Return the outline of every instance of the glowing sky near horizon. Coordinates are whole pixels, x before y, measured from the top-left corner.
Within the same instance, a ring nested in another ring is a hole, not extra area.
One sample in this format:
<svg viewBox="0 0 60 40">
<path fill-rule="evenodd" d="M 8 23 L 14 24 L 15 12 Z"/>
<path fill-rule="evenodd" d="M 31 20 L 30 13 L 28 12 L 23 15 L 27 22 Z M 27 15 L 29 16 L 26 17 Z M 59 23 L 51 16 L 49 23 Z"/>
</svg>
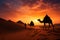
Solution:
<svg viewBox="0 0 60 40">
<path fill-rule="evenodd" d="M 44 17 L 47 13 L 53 21 L 53 23 L 60 23 L 59 20 L 60 22 L 60 0 L 0 0 L 0 17 L 5 19 L 15 21 L 15 22 L 19 20 L 23 21 L 25 23 L 30 23 L 31 19 L 36 25 L 40 23 L 36 20 L 40 18 L 42 21 Z"/>
</svg>

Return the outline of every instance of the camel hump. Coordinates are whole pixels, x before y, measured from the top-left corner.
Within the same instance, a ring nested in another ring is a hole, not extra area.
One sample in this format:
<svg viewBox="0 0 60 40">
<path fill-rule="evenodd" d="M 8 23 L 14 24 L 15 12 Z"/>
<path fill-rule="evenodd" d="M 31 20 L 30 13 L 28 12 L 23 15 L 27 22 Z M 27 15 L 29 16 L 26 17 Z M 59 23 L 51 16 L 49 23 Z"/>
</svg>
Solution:
<svg viewBox="0 0 60 40">
<path fill-rule="evenodd" d="M 52 22 L 51 18 L 47 15 L 45 16 L 43 21 L 46 22 Z"/>
</svg>

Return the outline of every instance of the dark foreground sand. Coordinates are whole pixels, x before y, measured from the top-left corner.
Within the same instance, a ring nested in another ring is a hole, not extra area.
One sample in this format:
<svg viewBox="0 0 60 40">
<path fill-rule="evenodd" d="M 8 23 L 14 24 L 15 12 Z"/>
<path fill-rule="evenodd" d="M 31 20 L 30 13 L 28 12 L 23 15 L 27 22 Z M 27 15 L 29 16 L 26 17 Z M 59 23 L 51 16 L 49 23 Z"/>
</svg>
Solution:
<svg viewBox="0 0 60 40">
<path fill-rule="evenodd" d="M 6 34 L 2 33 L 4 34 L 0 34 L 0 40 L 60 40 L 60 27 L 58 26 L 57 25 L 54 32 L 53 33 L 52 28 L 49 30 L 43 30 L 43 29 L 39 27 L 39 29 L 37 28 L 38 29 L 34 28 L 36 29 L 32 28 L 34 29 L 30 28 L 32 29 L 28 28 L 21 31 L 14 32 L 10 33 L 4 33 Z"/>
</svg>

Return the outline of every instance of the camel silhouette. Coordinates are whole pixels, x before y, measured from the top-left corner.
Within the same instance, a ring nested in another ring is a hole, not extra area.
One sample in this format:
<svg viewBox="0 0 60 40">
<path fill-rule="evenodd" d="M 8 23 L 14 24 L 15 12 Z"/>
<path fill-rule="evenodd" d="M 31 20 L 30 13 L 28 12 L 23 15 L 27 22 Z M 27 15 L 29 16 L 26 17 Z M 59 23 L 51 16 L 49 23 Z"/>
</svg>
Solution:
<svg viewBox="0 0 60 40">
<path fill-rule="evenodd" d="M 44 27 L 42 27 L 46 29 L 46 23 L 48 23 L 49 25 L 48 30 L 50 28 L 50 23 L 52 26 L 54 31 L 54 26 L 51 19 L 48 15 L 46 15 L 43 20 L 42 22 L 39 18 L 38 20 L 39 22 L 44 23 Z"/>
<path fill-rule="evenodd" d="M 30 26 L 34 26 L 34 22 L 32 20 L 30 23 Z"/>
</svg>

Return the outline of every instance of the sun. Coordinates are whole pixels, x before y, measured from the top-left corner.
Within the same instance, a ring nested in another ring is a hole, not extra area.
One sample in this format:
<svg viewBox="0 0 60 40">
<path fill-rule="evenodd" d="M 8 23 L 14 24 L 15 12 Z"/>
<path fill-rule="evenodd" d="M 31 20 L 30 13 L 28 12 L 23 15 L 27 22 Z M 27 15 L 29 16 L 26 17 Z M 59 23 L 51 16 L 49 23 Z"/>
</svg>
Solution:
<svg viewBox="0 0 60 40">
<path fill-rule="evenodd" d="M 43 20 L 42 16 L 41 18 L 37 18 L 33 20 L 31 21 L 33 21 L 35 25 L 43 25 L 43 23 L 41 23 L 36 19 L 40 19 L 42 22 Z"/>
<path fill-rule="evenodd" d="M 38 22 L 36 18 L 34 21 L 34 22 Z"/>
<path fill-rule="evenodd" d="M 39 25 L 40 24 L 38 20 L 36 19 L 33 20 L 33 21 L 35 25 Z"/>
</svg>

